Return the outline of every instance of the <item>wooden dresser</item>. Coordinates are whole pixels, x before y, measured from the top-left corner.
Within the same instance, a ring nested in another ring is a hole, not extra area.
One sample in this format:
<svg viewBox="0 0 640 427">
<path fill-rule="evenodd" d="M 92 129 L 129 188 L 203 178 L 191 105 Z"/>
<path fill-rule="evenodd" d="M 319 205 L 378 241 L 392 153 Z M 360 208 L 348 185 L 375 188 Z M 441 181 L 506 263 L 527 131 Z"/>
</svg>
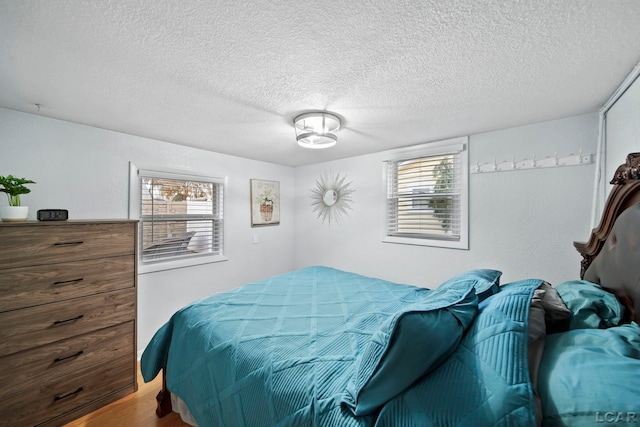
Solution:
<svg viewBox="0 0 640 427">
<path fill-rule="evenodd" d="M 119 220 L 115 221 L 83 221 L 0 223 L 0 426 L 59 426 L 121 398 L 137 390 L 136 374 L 137 240 L 137 221 Z"/>
</svg>

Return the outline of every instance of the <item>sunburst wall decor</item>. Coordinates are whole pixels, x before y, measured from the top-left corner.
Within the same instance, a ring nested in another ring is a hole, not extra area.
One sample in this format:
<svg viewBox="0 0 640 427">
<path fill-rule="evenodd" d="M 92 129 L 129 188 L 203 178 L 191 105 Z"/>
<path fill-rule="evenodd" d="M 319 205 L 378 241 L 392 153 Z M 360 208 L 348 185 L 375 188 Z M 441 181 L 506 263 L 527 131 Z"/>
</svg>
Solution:
<svg viewBox="0 0 640 427">
<path fill-rule="evenodd" d="M 326 220 L 330 225 L 332 221 L 339 222 L 342 217 L 348 214 L 348 210 L 352 210 L 351 203 L 353 202 L 351 195 L 355 190 L 349 188 L 352 182 L 345 182 L 346 176 L 340 176 L 340 174 L 326 173 L 326 172 L 316 180 L 316 186 L 311 191 L 311 195 L 313 211 L 318 219 L 321 219 L 323 224 Z"/>
</svg>

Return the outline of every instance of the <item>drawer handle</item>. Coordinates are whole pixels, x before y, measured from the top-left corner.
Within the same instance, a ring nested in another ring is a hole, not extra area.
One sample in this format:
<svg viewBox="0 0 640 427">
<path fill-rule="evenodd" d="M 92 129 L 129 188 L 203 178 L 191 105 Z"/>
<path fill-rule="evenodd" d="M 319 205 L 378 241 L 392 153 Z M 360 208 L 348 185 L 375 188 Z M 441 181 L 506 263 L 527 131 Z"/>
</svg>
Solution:
<svg viewBox="0 0 640 427">
<path fill-rule="evenodd" d="M 55 246 L 75 246 L 80 245 L 84 243 L 83 241 L 75 241 L 73 242 L 62 242 L 52 244 Z"/>
<path fill-rule="evenodd" d="M 57 281 L 52 284 L 56 285 L 61 285 L 66 284 L 77 283 L 83 281 L 83 278 L 78 278 L 76 279 L 69 280 L 63 281 Z"/>
<path fill-rule="evenodd" d="M 57 363 L 68 359 L 74 358 L 83 354 L 83 351 L 81 350 L 76 353 L 72 355 L 69 356 L 56 358 L 53 363 Z"/>
<path fill-rule="evenodd" d="M 82 319 L 84 317 L 82 314 L 76 317 L 64 320 L 58 320 L 53 322 L 54 325 L 57 325 L 74 321 Z"/>
<path fill-rule="evenodd" d="M 79 388 L 72 392 L 62 395 L 57 395 L 54 397 L 54 401 L 58 401 L 75 395 L 83 391 L 83 387 L 79 387 Z"/>
</svg>

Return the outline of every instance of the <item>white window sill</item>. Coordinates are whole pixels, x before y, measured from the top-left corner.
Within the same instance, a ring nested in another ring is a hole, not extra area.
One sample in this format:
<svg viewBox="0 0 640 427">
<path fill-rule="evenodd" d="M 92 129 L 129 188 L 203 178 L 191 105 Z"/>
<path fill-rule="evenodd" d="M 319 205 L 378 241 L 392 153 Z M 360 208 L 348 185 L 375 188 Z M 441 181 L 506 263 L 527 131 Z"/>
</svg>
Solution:
<svg viewBox="0 0 640 427">
<path fill-rule="evenodd" d="M 459 241 L 453 241 L 429 239 L 425 239 L 401 237 L 386 236 L 381 241 L 385 243 L 390 243 L 410 245 L 426 246 L 443 248 L 467 250 L 469 249 L 467 240 L 462 239 Z"/>
<path fill-rule="evenodd" d="M 222 255 L 205 255 L 203 256 L 199 256 L 169 261 L 145 262 L 140 261 L 138 265 L 138 274 L 144 274 L 162 271 L 212 263 L 227 261 L 229 259 Z"/>
</svg>

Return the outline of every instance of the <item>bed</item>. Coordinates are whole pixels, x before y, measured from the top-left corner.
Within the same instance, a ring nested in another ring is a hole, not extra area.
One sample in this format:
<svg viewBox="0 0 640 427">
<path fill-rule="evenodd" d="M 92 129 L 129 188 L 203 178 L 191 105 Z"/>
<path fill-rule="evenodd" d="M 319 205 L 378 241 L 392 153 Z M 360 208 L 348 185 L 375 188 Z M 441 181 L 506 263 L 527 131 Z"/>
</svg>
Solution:
<svg viewBox="0 0 640 427">
<path fill-rule="evenodd" d="M 344 427 L 485 426 L 586 426 L 640 422 L 640 327 L 637 322 L 640 311 L 640 153 L 632 153 L 618 170 L 600 223 L 586 243 L 574 243 L 583 258 L 580 268 L 580 279 L 552 285 L 539 278 L 500 283 L 501 271 L 488 269 L 465 271 L 432 289 L 394 283 L 322 266 L 308 267 L 206 297 L 176 312 L 156 333 L 142 354 L 141 369 L 145 382 L 163 374 L 163 388 L 157 396 L 159 417 L 174 409 L 188 423 L 201 426 L 337 426 Z"/>
</svg>

